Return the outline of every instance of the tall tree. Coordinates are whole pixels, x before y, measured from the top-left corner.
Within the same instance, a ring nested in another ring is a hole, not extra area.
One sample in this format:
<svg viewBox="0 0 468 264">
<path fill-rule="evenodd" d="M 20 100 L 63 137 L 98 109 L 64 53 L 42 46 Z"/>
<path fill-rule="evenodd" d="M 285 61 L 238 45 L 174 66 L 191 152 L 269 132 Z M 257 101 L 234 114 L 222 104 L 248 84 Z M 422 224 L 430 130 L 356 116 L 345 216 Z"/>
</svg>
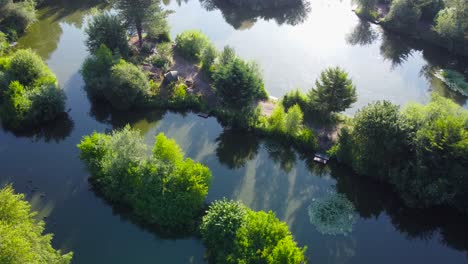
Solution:
<svg viewBox="0 0 468 264">
<path fill-rule="evenodd" d="M 357 99 L 355 87 L 348 75 L 345 71 L 338 67 L 332 67 L 323 71 L 320 76 L 319 80 L 316 81 L 316 88 L 311 90 L 309 93 L 309 99 L 312 108 L 324 113 L 340 112 L 345 110 L 351 106 Z"/>
<path fill-rule="evenodd" d="M 140 47 L 142 46 L 143 40 L 143 32 L 145 28 L 150 26 L 155 20 L 155 16 L 161 13 L 161 9 L 159 5 L 159 1 L 155 0 L 116 0 L 116 6 L 130 31 L 137 32 L 139 40 Z"/>
</svg>

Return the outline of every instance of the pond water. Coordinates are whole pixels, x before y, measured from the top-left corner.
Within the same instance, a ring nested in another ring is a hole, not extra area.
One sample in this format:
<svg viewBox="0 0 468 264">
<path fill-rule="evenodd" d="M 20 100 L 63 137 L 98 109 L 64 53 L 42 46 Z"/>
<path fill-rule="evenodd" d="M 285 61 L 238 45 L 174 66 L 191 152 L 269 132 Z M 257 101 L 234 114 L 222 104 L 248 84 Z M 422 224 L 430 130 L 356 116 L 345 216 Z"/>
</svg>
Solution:
<svg viewBox="0 0 468 264">
<path fill-rule="evenodd" d="M 24 193 L 42 218 L 46 219 L 46 231 L 55 233 L 53 243 L 56 248 L 75 251 L 73 263 L 203 263 L 203 244 L 196 238 L 162 238 L 148 228 L 134 223 L 125 212 L 108 204 L 91 190 L 87 180 L 89 174 L 79 159 L 76 146 L 82 137 L 95 131 L 103 132 L 129 124 L 141 130 L 150 145 L 154 140 L 154 136 L 161 131 L 176 139 L 188 156 L 209 166 L 214 175 L 207 202 L 225 197 L 241 200 L 255 210 L 273 210 L 281 220 L 286 221 L 299 244 L 308 247 L 307 256 L 312 263 L 466 263 L 468 248 L 468 219 L 450 211 L 440 210 L 412 210 L 404 207 L 388 187 L 355 176 L 347 168 L 318 166 L 286 147 L 233 131 L 225 131 L 214 118 L 203 119 L 192 113 L 183 114 L 155 111 L 124 113 L 115 112 L 103 105 L 91 105 L 85 94 L 79 68 L 87 54 L 84 44 L 83 28 L 95 4 L 91 1 L 71 4 L 64 1 L 40 11 L 40 19 L 20 41 L 20 47 L 31 47 L 41 55 L 56 74 L 67 95 L 68 115 L 47 126 L 19 135 L 0 129 L 0 184 L 12 183 L 16 191 Z M 348 35 L 360 26 L 347 1 L 315 1 L 305 10 L 270 10 L 266 12 L 218 8 L 215 2 L 208 3 L 193 0 L 186 2 L 165 2 L 167 8 L 176 11 L 169 17 L 174 35 L 188 28 L 201 28 L 220 47 L 227 44 L 234 46 L 241 56 L 257 60 L 264 70 L 267 89 L 275 97 L 295 88 L 308 89 L 323 67 L 339 64 L 349 70 L 358 87 L 359 101 L 349 113 L 373 100 L 386 99 L 402 104 L 411 101 L 426 102 L 433 90 L 448 96 L 465 105 L 467 100 L 447 90 L 427 74 L 431 67 L 448 65 L 463 69 L 462 59 L 448 56 L 440 51 L 403 39 L 391 39 L 374 26 L 369 27 L 378 34 L 369 38 L 358 32 L 354 39 Z M 321 221 L 311 218 L 316 204 L 328 197 L 338 197 L 351 203 L 351 210 L 338 211 L 338 221 Z M 387 41 L 399 48 L 383 45 Z M 363 46 L 349 43 L 371 43 Z"/>
</svg>

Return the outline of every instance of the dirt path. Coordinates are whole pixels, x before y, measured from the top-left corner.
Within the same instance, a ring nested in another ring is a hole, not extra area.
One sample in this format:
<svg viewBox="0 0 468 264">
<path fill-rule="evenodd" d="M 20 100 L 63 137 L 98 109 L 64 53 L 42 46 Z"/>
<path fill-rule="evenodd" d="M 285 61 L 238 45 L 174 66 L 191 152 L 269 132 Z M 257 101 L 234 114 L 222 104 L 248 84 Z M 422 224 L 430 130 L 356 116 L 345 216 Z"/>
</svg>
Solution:
<svg viewBox="0 0 468 264">
<path fill-rule="evenodd" d="M 170 71 L 177 71 L 180 77 L 187 81 L 189 81 L 193 83 L 192 89 L 194 93 L 202 93 L 203 97 L 207 99 L 209 105 L 214 106 L 217 101 L 210 84 L 208 83 L 207 78 L 198 65 L 196 65 L 191 61 L 186 60 L 175 52 L 174 55 L 174 65 L 170 69 Z"/>
</svg>

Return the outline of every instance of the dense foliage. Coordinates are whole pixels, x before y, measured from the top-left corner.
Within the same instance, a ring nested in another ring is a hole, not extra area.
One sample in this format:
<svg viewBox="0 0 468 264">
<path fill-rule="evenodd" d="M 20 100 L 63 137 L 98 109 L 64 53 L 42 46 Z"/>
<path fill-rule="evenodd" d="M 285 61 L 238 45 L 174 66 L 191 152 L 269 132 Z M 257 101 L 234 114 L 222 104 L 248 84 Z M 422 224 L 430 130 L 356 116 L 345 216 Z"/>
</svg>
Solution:
<svg viewBox="0 0 468 264">
<path fill-rule="evenodd" d="M 110 86 L 110 82 L 111 68 L 118 62 L 119 58 L 113 55 L 111 51 L 105 45 L 101 45 L 99 49 L 92 55 L 85 59 L 81 69 L 81 73 L 85 82 L 85 88 L 90 98 L 104 98 L 104 90 Z"/>
<path fill-rule="evenodd" d="M 232 201 L 220 200 L 222 201 L 216 201 L 212 204 L 204 217 L 200 229 L 203 240 L 208 249 L 210 260 L 215 263 L 256 263 L 299 264 L 306 263 L 304 253 L 306 249 L 298 247 L 286 224 L 280 221 L 273 212 L 256 212 L 251 210 L 241 203 Z"/>
<path fill-rule="evenodd" d="M 44 223 L 35 219 L 36 213 L 31 211 L 31 207 L 29 203 L 24 200 L 24 195 L 20 194 L 15 194 L 11 186 L 7 186 L 0 190 L 0 263 L 7 264 L 17 264 L 21 263 L 40 264 L 44 263 L 57 264 L 63 264 L 70 263 L 72 258 L 73 252 L 63 255 L 59 250 L 55 250 L 51 245 L 52 235 L 48 234 L 44 235 Z"/>
<path fill-rule="evenodd" d="M 451 41 L 456 42 L 467 42 L 466 36 L 466 32 L 468 32 L 468 5 L 466 0 L 447 0 L 446 3 L 445 8 L 440 11 L 437 15 L 434 28 L 437 33 L 443 37 Z"/>
<path fill-rule="evenodd" d="M 114 108 L 123 110 L 128 109 L 144 102 L 146 96 L 150 88 L 150 85 L 147 76 L 136 66 L 122 60 L 111 68 L 110 79 L 111 77 L 110 85 L 104 91 L 104 97 L 111 103 Z"/>
<path fill-rule="evenodd" d="M 145 102 L 150 88 L 150 84 L 146 75 L 136 66 L 121 59 L 113 54 L 105 45 L 101 45 L 101 47 L 92 55 L 86 59 L 82 67 L 81 71 L 86 84 L 85 88 L 91 98 L 104 99 L 110 103 L 116 109 L 124 110 L 139 106 Z"/>
<path fill-rule="evenodd" d="M 7 34 L 10 40 L 15 40 L 19 35 L 23 33 L 30 24 L 35 21 L 36 17 L 35 10 L 36 2 L 33 0 L 22 0 L 18 1 L 8 0 L 2 0 L 0 3 L 0 31 L 1 31 Z"/>
<path fill-rule="evenodd" d="M 183 32 L 176 36 L 175 42 L 176 44 L 176 50 L 183 56 L 188 59 L 198 61 L 200 60 L 205 48 L 209 46 L 210 44 L 208 37 L 201 32 L 196 30 L 189 30 Z"/>
<path fill-rule="evenodd" d="M 282 104 L 278 104 L 274 110 L 270 117 L 261 119 L 260 122 L 259 129 L 267 134 L 277 138 L 281 138 L 284 143 L 293 143 L 302 150 L 311 151 L 315 150 L 317 147 L 317 140 L 314 134 L 310 129 L 303 125 L 303 113 L 297 104 L 289 108 L 286 113 Z"/>
<path fill-rule="evenodd" d="M 0 67 L 0 91 L 3 95 L 0 114 L 5 125 L 13 129 L 22 129 L 55 119 L 60 114 L 64 112 L 65 104 L 65 95 L 58 85 L 57 79 L 38 55 L 30 50 L 18 50 L 10 56 L 2 59 Z"/>
<path fill-rule="evenodd" d="M 165 42 L 166 43 L 161 43 L 156 46 L 156 50 L 157 52 L 149 57 L 148 60 L 151 64 L 157 67 L 162 69 L 165 72 L 169 70 L 173 63 L 173 52 L 171 43 Z"/>
<path fill-rule="evenodd" d="M 151 38 L 158 38 L 162 36 L 167 39 L 169 28 L 165 19 L 166 15 L 161 9 L 159 5 L 159 1 L 147 0 L 115 0 L 116 5 L 115 6 L 125 24 L 130 32 L 136 32 L 138 36 L 140 47 L 143 45 L 143 32 L 146 31 Z"/>
<path fill-rule="evenodd" d="M 329 114 L 330 113 L 343 111 L 350 107 L 353 103 L 357 101 L 356 89 L 348 75 L 345 71 L 338 67 L 331 67 L 333 68 L 328 68 L 321 73 L 319 79 L 317 80 L 315 89 L 311 89 L 309 93 L 309 99 L 311 108 L 320 112 Z"/>
<path fill-rule="evenodd" d="M 7 52 L 9 48 L 9 44 L 8 43 L 6 34 L 0 31 L 0 56 L 2 56 Z"/>
<path fill-rule="evenodd" d="M 462 108 L 449 100 L 435 95 L 428 105 L 411 104 L 402 111 L 396 106 L 388 102 L 376 102 L 359 111 L 354 118 L 352 127 L 341 131 L 339 143 L 332 151 L 338 159 L 352 166 L 358 173 L 371 176 L 392 183 L 408 205 L 415 207 L 427 207 L 439 205 L 450 205 L 467 212 L 467 194 L 468 178 L 466 172 L 468 168 L 468 111 Z"/>
<path fill-rule="evenodd" d="M 104 195 L 109 200 L 127 205 L 132 209 L 135 215 L 145 222 L 157 225 L 172 232 L 192 230 L 197 219 L 200 215 L 204 200 L 207 195 L 211 174 L 208 168 L 190 159 L 184 159 L 184 154 L 175 141 L 167 138 L 162 134 L 158 135 L 152 151 L 152 155 L 148 156 L 148 148 L 139 132 L 127 126 L 122 131 L 115 131 L 109 135 L 97 133 L 84 137 L 78 146 L 81 151 L 80 157 L 86 164 L 92 175 L 92 182 Z"/>
<path fill-rule="evenodd" d="M 233 109 L 239 109 L 250 105 L 258 100 L 267 99 L 268 96 L 264 88 L 264 85 L 258 65 L 252 62 L 247 62 L 235 56 L 231 49 L 225 49 L 222 54 L 218 64 L 213 67 L 215 67 L 213 75 L 213 87 L 221 103 L 226 107 Z"/>
<path fill-rule="evenodd" d="M 466 48 L 468 41 L 466 33 L 468 30 L 468 5 L 466 0 L 393 0 L 389 1 L 381 0 L 380 3 L 389 5 L 389 10 L 387 14 L 379 20 L 385 28 L 412 36 L 446 48 L 453 51 L 467 56 Z M 376 20 L 377 16 L 375 2 L 367 0 L 357 0 L 360 9 L 357 13 L 370 20 Z M 363 11 L 359 12 L 367 6 L 369 12 Z M 370 12 L 376 15 L 365 15 Z M 371 5 L 366 4 L 371 3 Z"/>
<path fill-rule="evenodd" d="M 393 0 L 391 4 L 390 11 L 386 16 L 384 22 L 393 28 L 406 31 L 410 30 L 414 30 L 421 17 L 421 10 L 418 4 L 418 0 Z"/>
<path fill-rule="evenodd" d="M 86 44 L 90 52 L 95 53 L 103 44 L 107 47 L 114 53 L 118 53 L 125 57 L 128 55 L 129 50 L 126 27 L 124 25 L 119 16 L 106 12 L 93 16 L 93 17 L 85 30 L 87 37 Z"/>
</svg>

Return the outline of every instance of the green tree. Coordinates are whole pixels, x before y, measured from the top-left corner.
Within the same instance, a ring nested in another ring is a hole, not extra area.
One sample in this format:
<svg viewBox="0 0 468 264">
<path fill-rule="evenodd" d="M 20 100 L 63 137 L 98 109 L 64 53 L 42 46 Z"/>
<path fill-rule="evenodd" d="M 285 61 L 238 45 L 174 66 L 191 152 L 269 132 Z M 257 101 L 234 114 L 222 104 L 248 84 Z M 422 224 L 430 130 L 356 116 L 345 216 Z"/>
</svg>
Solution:
<svg viewBox="0 0 468 264">
<path fill-rule="evenodd" d="M 65 95 L 62 89 L 58 85 L 57 79 L 40 57 L 30 50 L 18 50 L 8 57 L 3 58 L 2 73 L 0 77 L 0 83 L 6 86 L 4 92 L 4 103 L 0 105 L 0 114 L 2 118 L 2 122 L 10 129 L 17 130 L 26 129 L 44 122 L 53 120 L 64 112 L 65 104 Z"/>
<path fill-rule="evenodd" d="M 106 198 L 112 201 L 125 204 L 132 208 L 133 214 L 146 223 L 157 225 L 165 232 L 179 232 L 193 229 L 202 211 L 202 206 L 207 194 L 211 178 L 211 171 L 206 167 L 190 159 L 185 159 L 183 153 L 175 142 L 166 138 L 163 133 L 157 136 L 152 155 L 149 155 L 148 148 L 139 132 L 128 127 L 108 135 L 96 133 L 90 136 L 85 136 L 78 146 L 81 151 L 80 157 L 85 163 L 92 174 L 91 180 L 95 186 L 101 190 Z"/>
<path fill-rule="evenodd" d="M 10 57 L 9 62 L 9 67 L 7 71 L 8 77 L 12 80 L 17 80 L 28 89 L 32 89 L 33 86 L 36 85 L 38 80 L 46 78 L 56 78 L 53 74 L 48 68 L 44 61 L 36 53 L 29 49 L 25 50 L 18 50 Z"/>
<path fill-rule="evenodd" d="M 211 44 L 208 44 L 203 51 L 201 56 L 202 70 L 208 73 L 210 73 L 211 68 L 215 61 L 218 55 L 218 52 L 215 46 Z"/>
<path fill-rule="evenodd" d="M 146 75 L 136 66 L 130 63 L 122 61 L 111 68 L 111 79 L 110 86 L 104 89 L 104 97 L 117 109 L 125 110 L 144 102 L 150 87 L 149 81 Z"/>
<path fill-rule="evenodd" d="M 8 35 L 10 39 L 14 40 L 15 39 L 26 30 L 29 25 L 33 23 L 36 19 L 35 9 L 36 3 L 34 0 L 24 0 L 20 1 L 6 0 L 2 0 L 0 3 L 0 31 L 4 32 Z"/>
<path fill-rule="evenodd" d="M 210 207 L 203 219 L 200 229 L 203 241 L 207 247 L 211 259 L 216 263 L 262 263 L 275 264 L 283 263 L 300 264 L 307 263 L 304 254 L 306 249 L 298 247 L 291 234 L 286 224 L 278 219 L 273 212 L 255 212 L 246 207 L 242 203 L 233 201 L 221 200 L 223 201 L 215 201 Z"/>
<path fill-rule="evenodd" d="M 285 130 L 287 134 L 294 137 L 298 135 L 300 132 L 302 128 L 303 122 L 303 114 L 299 106 L 297 104 L 290 108 L 289 109 L 285 118 Z"/>
<path fill-rule="evenodd" d="M 411 206 L 420 207 L 448 204 L 466 212 L 468 193 L 465 189 L 468 185 L 468 178 L 466 174 L 468 167 L 467 159 L 468 155 L 468 112 L 448 99 L 433 95 L 431 102 L 426 105 L 410 104 L 402 112 L 402 120 L 411 130 L 411 144 L 413 156 L 412 161 L 414 165 L 409 169 L 393 176 L 393 181 L 402 194 L 406 202 Z"/>
<path fill-rule="evenodd" d="M 151 0 L 116 0 L 116 7 L 119 11 L 121 16 L 125 22 L 129 30 L 137 33 L 139 40 L 139 44 L 141 48 L 143 44 L 143 31 L 149 29 L 147 28 L 153 27 L 152 23 L 155 23 L 156 21 L 160 21 L 157 16 L 161 16 L 160 15 L 161 10 L 159 6 L 159 1 Z"/>
<path fill-rule="evenodd" d="M 393 0 L 390 9 L 388 13 L 385 17 L 383 23 L 389 27 L 409 32 L 413 31 L 420 19 L 422 14 L 420 6 L 416 0 Z"/>
<path fill-rule="evenodd" d="M 333 68 L 328 68 L 321 73 L 319 78 L 316 82 L 316 88 L 309 91 L 309 97 L 310 107 L 324 113 L 330 114 L 330 113 L 343 111 L 350 107 L 357 100 L 356 89 L 348 75 L 345 71 L 338 67 L 331 67 Z"/>
<path fill-rule="evenodd" d="M 235 58 L 229 64 L 219 64 L 213 74 L 213 86 L 217 95 L 218 95 L 222 104 L 232 109 L 239 109 L 251 105 L 254 101 L 267 98 L 267 94 L 264 88 L 264 85 L 258 65 L 254 63 L 249 63 L 244 61 L 239 58 Z"/>
<path fill-rule="evenodd" d="M 226 260 L 228 254 L 233 250 L 234 242 L 236 238 L 237 232 L 241 226 L 245 223 L 248 208 L 240 202 L 229 201 L 225 199 L 218 201 L 214 201 L 210 206 L 200 225 L 200 232 L 205 244 L 216 256 L 216 262 L 221 262 Z"/>
<path fill-rule="evenodd" d="M 52 234 L 43 234 L 44 228 L 44 222 L 35 220 L 36 213 L 31 211 L 31 207 L 22 194 L 15 194 L 12 187 L 9 185 L 0 190 L 0 263 L 7 264 L 27 263 L 36 264 L 44 263 L 59 264 L 63 264 L 70 263 L 73 255 L 71 252 L 64 255 L 58 250 L 53 249 L 51 245 Z"/>
<path fill-rule="evenodd" d="M 89 97 L 96 99 L 97 98 L 104 98 L 104 90 L 110 86 L 111 76 L 111 68 L 118 62 L 118 58 L 114 56 L 109 48 L 105 45 L 101 45 L 96 51 L 95 53 L 85 59 L 81 69 L 81 73 L 85 82 L 85 89 L 87 92 Z"/>
<path fill-rule="evenodd" d="M 196 30 L 187 30 L 177 35 L 175 40 L 176 46 L 176 50 L 183 56 L 188 59 L 199 61 L 202 57 L 204 50 L 210 45 L 212 45 L 209 40 L 207 36 L 200 31 Z"/>
<path fill-rule="evenodd" d="M 358 173 L 375 177 L 381 179 L 388 180 L 388 177 L 393 169 L 398 168 L 399 164 L 405 163 L 407 146 L 407 139 L 408 135 L 406 129 L 400 122 L 400 118 L 399 107 L 387 101 L 382 102 L 378 101 L 369 105 L 358 111 L 353 120 L 353 130 L 352 135 L 353 139 L 353 166 Z"/>
<path fill-rule="evenodd" d="M 103 45 L 109 48 L 112 52 L 116 53 L 120 53 L 125 58 L 129 51 L 126 28 L 122 22 L 119 16 L 112 14 L 108 12 L 105 12 L 94 16 L 93 17 L 85 30 L 87 35 L 86 44 L 90 52 L 93 53 L 97 52 L 99 48 Z"/>
<path fill-rule="evenodd" d="M 442 10 L 438 14 L 436 18 L 435 23 L 434 30 L 440 35 L 445 38 L 449 39 L 453 41 L 464 41 L 465 35 L 468 30 L 468 6 L 465 0 L 451 0 L 447 2 L 447 6 Z"/>
</svg>

